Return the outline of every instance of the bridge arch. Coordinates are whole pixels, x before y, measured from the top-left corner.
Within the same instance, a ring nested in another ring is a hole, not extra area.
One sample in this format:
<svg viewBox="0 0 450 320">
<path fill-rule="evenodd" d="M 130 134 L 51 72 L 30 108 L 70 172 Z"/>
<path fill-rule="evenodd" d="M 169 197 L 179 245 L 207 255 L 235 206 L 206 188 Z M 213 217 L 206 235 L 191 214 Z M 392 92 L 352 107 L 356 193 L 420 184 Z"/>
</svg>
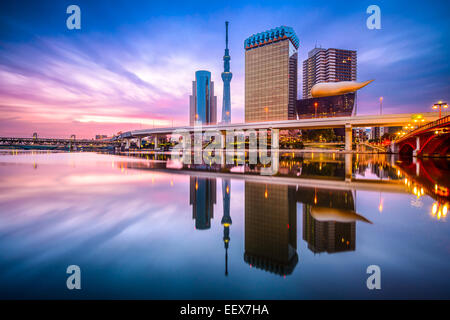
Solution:
<svg viewBox="0 0 450 320">
<path fill-rule="evenodd" d="M 400 155 L 407 156 L 412 156 L 415 149 L 411 142 L 404 142 L 400 147 L 399 151 Z"/>
<path fill-rule="evenodd" d="M 450 145 L 449 147 L 450 141 L 450 135 L 445 135 L 447 136 L 442 136 L 440 137 L 436 136 L 432 136 L 428 139 L 426 141 L 424 144 L 421 148 L 419 153 L 422 154 L 432 154 L 437 153 L 441 155 L 442 156 L 446 155 L 449 153 Z"/>
</svg>

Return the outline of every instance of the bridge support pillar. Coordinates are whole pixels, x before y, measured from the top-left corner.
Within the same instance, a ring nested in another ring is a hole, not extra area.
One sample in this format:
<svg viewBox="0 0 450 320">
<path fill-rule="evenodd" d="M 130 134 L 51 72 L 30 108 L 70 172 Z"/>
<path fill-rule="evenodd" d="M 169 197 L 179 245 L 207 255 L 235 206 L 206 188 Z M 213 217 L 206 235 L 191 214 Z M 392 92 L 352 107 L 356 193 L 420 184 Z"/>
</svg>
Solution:
<svg viewBox="0 0 450 320">
<path fill-rule="evenodd" d="M 279 129 L 271 129 L 271 148 L 274 149 L 279 149 Z"/>
<path fill-rule="evenodd" d="M 130 149 L 130 141 L 132 140 L 128 139 L 125 139 L 125 149 L 128 150 Z"/>
<path fill-rule="evenodd" d="M 352 128 L 351 124 L 346 124 L 345 127 L 345 151 L 352 151 Z"/>
<path fill-rule="evenodd" d="M 420 139 L 418 135 L 416 138 L 416 148 L 417 149 L 413 150 L 413 156 L 416 157 L 417 157 L 418 154 L 420 150 Z"/>
<path fill-rule="evenodd" d="M 156 150 L 158 147 L 158 137 L 156 134 L 154 137 L 154 149 Z"/>
<path fill-rule="evenodd" d="M 395 154 L 399 153 L 399 148 L 397 143 L 393 142 L 392 142 L 388 148 L 388 150 L 390 153 L 394 153 Z"/>
<path fill-rule="evenodd" d="M 221 149 L 225 149 L 226 147 L 226 131 L 220 131 L 221 133 L 221 142 L 220 140 L 221 145 Z"/>
<path fill-rule="evenodd" d="M 345 165 L 345 180 L 346 182 L 350 182 L 352 177 L 352 157 L 353 155 L 349 153 L 348 153 L 344 155 Z"/>
<path fill-rule="evenodd" d="M 139 150 L 141 147 L 142 142 L 142 138 L 137 138 L 137 146 Z"/>
</svg>

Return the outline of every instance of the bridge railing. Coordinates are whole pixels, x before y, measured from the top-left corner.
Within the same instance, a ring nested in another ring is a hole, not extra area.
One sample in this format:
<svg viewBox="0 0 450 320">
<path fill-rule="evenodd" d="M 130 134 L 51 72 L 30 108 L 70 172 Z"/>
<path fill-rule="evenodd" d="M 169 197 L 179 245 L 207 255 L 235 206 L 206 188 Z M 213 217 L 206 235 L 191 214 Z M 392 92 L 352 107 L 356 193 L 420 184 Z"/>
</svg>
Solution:
<svg viewBox="0 0 450 320">
<path fill-rule="evenodd" d="M 450 115 L 445 116 L 437 120 L 430 122 L 411 131 L 409 133 L 402 137 L 392 142 L 396 143 L 400 142 L 418 133 L 419 132 L 426 130 L 430 128 L 444 124 L 450 122 Z"/>
</svg>

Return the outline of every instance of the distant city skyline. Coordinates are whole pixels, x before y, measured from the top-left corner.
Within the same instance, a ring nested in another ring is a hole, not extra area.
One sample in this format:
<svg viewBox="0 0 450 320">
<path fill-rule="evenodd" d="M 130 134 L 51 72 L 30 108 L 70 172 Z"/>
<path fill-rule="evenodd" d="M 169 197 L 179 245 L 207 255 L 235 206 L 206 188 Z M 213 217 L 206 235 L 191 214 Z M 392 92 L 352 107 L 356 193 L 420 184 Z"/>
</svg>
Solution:
<svg viewBox="0 0 450 320">
<path fill-rule="evenodd" d="M 224 7 L 222 3 L 201 2 L 169 4 L 162 2 L 136 1 L 131 7 L 128 2 L 116 1 L 113 6 L 107 1 L 92 2 L 78 1 L 82 13 L 81 30 L 68 30 L 65 24 L 67 3 L 46 1 L 40 2 L 27 1 L 19 3 L 1 3 L 0 9 L 0 136 L 30 136 L 36 131 L 41 137 L 69 137 L 72 133 L 79 137 L 91 138 L 98 134 L 110 135 L 122 131 L 160 126 L 185 125 L 189 118 L 189 99 L 192 76 L 196 70 L 210 70 L 213 82 L 220 83 L 223 69 L 223 21 L 231 22 L 229 49 L 233 52 L 233 86 L 231 92 L 232 122 L 244 122 L 244 58 L 243 41 L 249 35 L 283 25 L 292 26 L 300 40 L 299 61 L 305 60 L 309 51 L 317 46 L 358 50 L 358 79 L 375 79 L 374 83 L 358 93 L 358 114 L 373 114 L 379 103 L 379 97 L 383 96 L 383 113 L 391 113 L 431 111 L 432 104 L 439 100 L 449 101 L 450 88 L 448 38 L 449 23 L 446 17 L 449 4 L 436 2 L 432 4 L 415 1 L 381 2 L 382 30 L 368 30 L 366 25 L 368 1 L 351 1 L 343 9 L 340 3 L 319 4 L 313 1 L 299 3 L 294 1 L 256 3 L 236 1 Z M 216 94 L 219 101 L 223 99 L 221 86 L 217 86 Z M 299 71 L 298 84 L 301 89 L 302 77 Z M 298 90 L 297 98 L 303 93 Z"/>
</svg>

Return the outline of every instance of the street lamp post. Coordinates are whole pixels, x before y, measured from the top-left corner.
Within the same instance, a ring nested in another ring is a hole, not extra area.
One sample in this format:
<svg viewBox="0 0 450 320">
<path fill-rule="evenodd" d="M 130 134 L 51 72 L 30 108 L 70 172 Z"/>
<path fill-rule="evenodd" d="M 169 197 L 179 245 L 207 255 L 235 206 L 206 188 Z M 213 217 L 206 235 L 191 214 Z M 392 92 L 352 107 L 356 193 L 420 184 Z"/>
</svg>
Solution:
<svg viewBox="0 0 450 320">
<path fill-rule="evenodd" d="M 434 109 L 439 109 L 439 118 L 441 118 L 441 108 L 448 108 L 448 104 L 446 102 L 438 101 L 438 103 L 436 103 L 431 107 Z"/>
<path fill-rule="evenodd" d="M 380 115 L 382 115 L 382 105 L 383 97 L 381 97 L 379 98 L 380 102 Z"/>
</svg>

